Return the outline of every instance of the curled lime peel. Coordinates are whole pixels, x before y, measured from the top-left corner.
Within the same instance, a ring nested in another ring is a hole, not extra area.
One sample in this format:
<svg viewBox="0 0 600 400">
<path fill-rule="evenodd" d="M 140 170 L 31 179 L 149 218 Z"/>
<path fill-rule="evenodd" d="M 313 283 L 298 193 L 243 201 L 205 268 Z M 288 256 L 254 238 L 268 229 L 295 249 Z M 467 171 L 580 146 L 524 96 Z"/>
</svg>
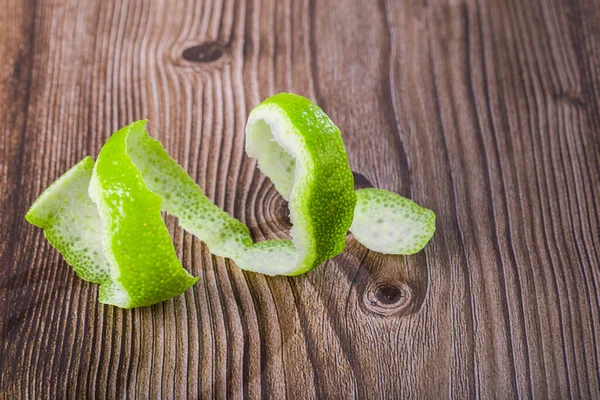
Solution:
<svg viewBox="0 0 600 400">
<path fill-rule="evenodd" d="M 204 241 L 214 255 L 230 258 L 242 269 L 270 275 L 298 275 L 309 271 L 343 251 L 348 230 L 369 249 L 389 254 L 411 254 L 420 250 L 429 241 L 435 228 L 435 214 L 396 194 L 378 189 L 354 190 L 352 174 L 339 130 L 321 109 L 306 98 L 288 93 L 281 93 L 269 98 L 251 111 L 246 128 L 246 149 L 249 155 L 257 159 L 260 170 L 270 178 L 281 195 L 287 200 L 292 224 L 291 240 L 271 240 L 254 243 L 247 226 L 211 202 L 193 180 L 168 154 L 160 143 L 149 136 L 145 128 L 147 120 L 137 121 L 114 133 L 102 148 L 96 163 L 88 156 L 56 180 L 33 204 L 26 217 L 29 222 L 44 229 L 48 241 L 61 252 L 67 261 L 83 279 L 101 284 L 99 298 L 101 302 L 127 308 L 151 305 L 180 294 L 198 281 L 181 266 L 161 214 L 162 210 L 178 217 L 180 226 Z"/>
</svg>

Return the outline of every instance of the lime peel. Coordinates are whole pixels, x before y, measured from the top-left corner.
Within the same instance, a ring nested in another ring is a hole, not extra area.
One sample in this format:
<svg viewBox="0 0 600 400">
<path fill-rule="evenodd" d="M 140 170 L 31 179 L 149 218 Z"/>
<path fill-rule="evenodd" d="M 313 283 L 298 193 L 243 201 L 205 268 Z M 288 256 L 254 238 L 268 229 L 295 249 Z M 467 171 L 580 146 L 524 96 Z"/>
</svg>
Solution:
<svg viewBox="0 0 600 400">
<path fill-rule="evenodd" d="M 291 232 L 292 240 L 298 252 L 298 261 L 293 268 L 282 273 L 289 275 L 298 275 L 309 271 L 343 251 L 345 244 L 346 233 L 352 222 L 356 196 L 353 189 L 354 183 L 340 131 L 320 108 L 304 97 L 286 93 L 280 93 L 269 98 L 251 111 L 246 128 L 246 149 L 250 157 L 258 158 L 259 169 L 274 182 L 276 188 L 289 203 L 290 219 L 293 225 Z"/>
<path fill-rule="evenodd" d="M 83 279 L 101 284 L 99 298 L 101 302 L 127 308 L 151 305 L 180 294 L 198 280 L 181 267 L 160 211 L 177 216 L 182 227 L 206 243 L 213 254 L 233 259 L 240 268 L 269 275 L 297 275 L 309 271 L 343 251 L 348 229 L 369 249 L 392 254 L 411 254 L 421 249 L 431 237 L 435 228 L 435 214 L 393 193 L 377 189 L 354 190 L 352 174 L 340 132 L 323 111 L 306 98 L 283 92 L 269 98 L 251 111 L 246 128 L 246 149 L 249 155 L 258 159 L 258 166 L 274 183 L 275 187 L 289 203 L 292 240 L 271 240 L 254 243 L 247 227 L 211 202 L 196 183 L 168 154 L 161 144 L 146 133 L 145 120 L 135 122 L 114 133 L 102 148 L 95 164 L 90 157 L 86 157 L 57 180 L 34 203 L 26 216 L 29 222 L 44 229 L 48 241 L 61 252 L 67 261 Z"/>
<path fill-rule="evenodd" d="M 112 266 L 110 286 L 101 285 L 99 298 L 101 302 L 127 308 L 151 305 L 178 295 L 194 284 L 198 280 L 183 269 L 177 256 L 167 228 L 161 215 L 162 197 L 148 188 L 140 166 L 136 165 L 127 150 L 132 147 L 129 138 L 148 137 L 144 127 L 147 121 L 137 121 L 113 134 L 102 148 L 94 167 L 89 188 L 89 195 L 96 204 L 103 224 L 103 237 L 104 253 Z"/>
<path fill-rule="evenodd" d="M 371 250 L 386 254 L 410 255 L 420 251 L 426 245 L 433 235 L 435 230 L 435 214 L 430 210 L 422 207 L 410 200 L 388 191 L 381 189 L 368 188 L 356 190 L 357 200 L 353 222 L 350 230 L 359 242 Z"/>
<path fill-rule="evenodd" d="M 67 263 L 73 267 L 78 276 L 85 280 L 97 283 L 110 282 L 110 265 L 103 252 L 102 237 L 102 223 L 99 217 L 96 206 L 88 196 L 88 188 L 94 164 L 93 160 L 88 156 L 79 162 L 48 187 L 39 197 L 30 208 L 25 217 L 27 221 L 34 225 L 44 229 L 44 233 L 50 244 L 61 252 Z"/>
</svg>

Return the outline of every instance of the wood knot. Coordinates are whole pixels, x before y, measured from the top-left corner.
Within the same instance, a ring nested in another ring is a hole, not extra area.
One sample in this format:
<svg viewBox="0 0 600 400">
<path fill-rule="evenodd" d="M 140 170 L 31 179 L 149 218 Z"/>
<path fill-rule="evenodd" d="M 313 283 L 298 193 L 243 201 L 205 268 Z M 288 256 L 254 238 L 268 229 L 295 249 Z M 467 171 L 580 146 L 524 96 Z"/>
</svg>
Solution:
<svg viewBox="0 0 600 400">
<path fill-rule="evenodd" d="M 290 212 L 288 206 L 288 202 L 278 194 L 273 197 L 273 201 L 269 204 L 267 212 L 271 217 L 271 228 L 276 235 L 277 238 L 284 239 L 290 239 L 290 232 L 292 228 L 292 224 L 290 218 Z"/>
<path fill-rule="evenodd" d="M 183 51 L 182 56 L 184 59 L 192 62 L 203 63 L 213 62 L 221 58 L 224 54 L 226 49 L 226 45 L 216 42 L 209 42 L 211 43 L 206 43 L 189 47 Z"/>
<path fill-rule="evenodd" d="M 257 212 L 257 218 L 255 223 L 249 225 L 250 230 L 255 240 L 277 239 L 290 239 L 290 231 L 292 227 L 288 205 L 288 202 L 275 191 L 273 186 L 269 191 L 256 201 L 259 205 Z"/>
<path fill-rule="evenodd" d="M 558 102 L 577 107 L 586 108 L 586 103 L 583 95 L 579 90 L 569 88 L 564 90 L 559 90 L 554 93 L 554 97 Z"/>
<path fill-rule="evenodd" d="M 386 284 L 378 286 L 375 292 L 375 296 L 378 301 L 384 304 L 393 304 L 399 301 L 403 296 L 402 291 L 398 286 Z"/>
<path fill-rule="evenodd" d="M 401 282 L 395 282 L 393 283 L 373 283 L 366 288 L 363 298 L 363 304 L 366 310 L 379 315 L 386 316 L 409 313 L 412 308 L 413 293 L 409 286 Z"/>
<path fill-rule="evenodd" d="M 194 43 L 184 43 L 176 45 L 171 51 L 170 56 L 173 64 L 188 69 L 193 69 L 194 71 L 219 69 L 231 61 L 231 48 L 229 44 L 222 42 L 207 42 L 202 44 Z"/>
<path fill-rule="evenodd" d="M 278 204 L 277 208 L 278 220 L 284 225 L 286 225 L 291 229 L 290 213 L 288 205 L 288 201 L 283 200 Z"/>
</svg>

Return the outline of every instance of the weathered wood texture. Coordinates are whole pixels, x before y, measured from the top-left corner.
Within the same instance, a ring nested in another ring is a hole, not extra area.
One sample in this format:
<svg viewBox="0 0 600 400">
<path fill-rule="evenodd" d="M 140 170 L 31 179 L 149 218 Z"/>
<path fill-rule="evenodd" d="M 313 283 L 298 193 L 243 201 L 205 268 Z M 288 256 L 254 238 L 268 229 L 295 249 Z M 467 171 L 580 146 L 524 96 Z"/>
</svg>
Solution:
<svg viewBox="0 0 600 400">
<path fill-rule="evenodd" d="M 600 398 L 600 169 L 600 3 L 592 0 L 330 0 L 150 1 L 0 0 L 0 398 L 261 398 L 432 398 L 447 397 Z M 79 280 L 38 230 L 24 221 L 25 210 L 46 186 L 86 154 L 96 155 L 111 132 L 133 120 L 148 117 L 150 130 L 219 205 L 251 226 L 256 239 L 287 237 L 281 198 L 243 151 L 244 123 L 249 110 L 263 98 L 278 91 L 293 91 L 315 99 L 342 129 L 353 169 L 374 185 L 401 193 L 436 211 L 438 231 L 424 252 L 405 258 L 371 253 L 349 238 L 346 252 L 308 275 L 294 278 L 268 277 L 240 271 L 231 262 L 211 255 L 203 244 L 166 219 L 183 264 L 201 280 L 181 297 L 149 308 L 125 311 L 97 303 L 97 286 Z"/>
</svg>

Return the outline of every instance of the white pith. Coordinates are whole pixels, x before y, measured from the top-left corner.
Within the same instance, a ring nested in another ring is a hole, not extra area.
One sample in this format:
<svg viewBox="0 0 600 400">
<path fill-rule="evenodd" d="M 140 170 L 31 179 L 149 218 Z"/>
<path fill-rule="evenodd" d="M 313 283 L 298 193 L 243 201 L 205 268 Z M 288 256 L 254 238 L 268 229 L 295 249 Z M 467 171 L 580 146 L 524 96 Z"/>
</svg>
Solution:
<svg viewBox="0 0 600 400">
<path fill-rule="evenodd" d="M 260 170 L 273 181 L 277 189 L 288 202 L 292 227 L 290 234 L 297 251 L 298 257 L 295 267 L 285 273 L 311 262 L 313 242 L 309 233 L 311 228 L 309 221 L 305 214 L 303 200 L 299 195 L 306 183 L 310 160 L 301 136 L 296 133 L 296 129 L 282 110 L 277 105 L 261 105 L 253 110 L 249 117 L 246 128 L 246 150 L 249 156 L 257 159 Z M 286 160 L 286 156 L 296 161 L 291 173 L 282 172 L 280 159 Z M 291 185 L 291 193 L 287 190 Z"/>
</svg>

